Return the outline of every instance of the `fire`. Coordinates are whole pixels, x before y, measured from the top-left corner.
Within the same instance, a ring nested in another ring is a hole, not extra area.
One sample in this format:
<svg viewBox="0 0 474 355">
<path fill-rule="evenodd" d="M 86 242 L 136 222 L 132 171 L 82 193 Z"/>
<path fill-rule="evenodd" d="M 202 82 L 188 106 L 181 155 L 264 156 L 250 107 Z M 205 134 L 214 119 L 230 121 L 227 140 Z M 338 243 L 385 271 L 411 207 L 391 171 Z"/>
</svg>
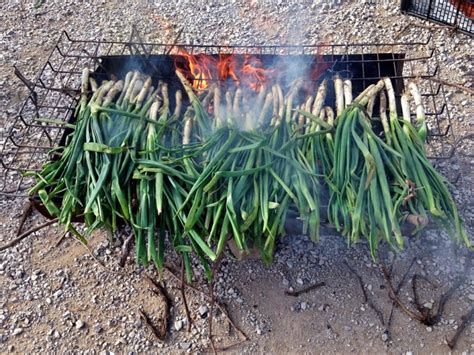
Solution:
<svg viewBox="0 0 474 355">
<path fill-rule="evenodd" d="M 234 54 L 220 54 L 218 58 L 205 54 L 199 54 L 193 55 L 188 53 L 184 50 L 180 49 L 179 55 L 175 63 L 176 67 L 191 79 L 193 88 L 199 91 L 206 89 L 214 79 L 224 82 L 230 80 L 237 86 L 246 86 L 257 92 L 267 83 L 274 70 L 264 68 L 260 59 L 254 56 L 248 55 L 241 57 Z M 185 58 L 185 62 L 184 68 L 179 58 Z"/>
<path fill-rule="evenodd" d="M 180 47 L 178 56 L 175 57 L 175 67 L 188 77 L 193 87 L 196 91 L 200 92 L 208 88 L 212 81 L 219 81 L 225 83 L 230 81 L 233 85 L 250 89 L 256 92 L 260 92 L 263 88 L 273 84 L 280 77 L 285 76 L 285 72 L 288 68 L 284 68 L 284 62 L 280 63 L 280 66 L 275 65 L 270 68 L 265 68 L 260 58 L 248 54 L 244 55 L 228 54 L 221 53 L 217 56 L 206 54 L 190 54 Z M 310 76 L 312 80 L 318 79 L 327 69 L 329 65 L 322 63 L 322 55 L 317 53 L 315 59 L 315 66 L 312 67 Z"/>
<path fill-rule="evenodd" d="M 244 63 L 243 66 L 242 71 L 246 76 L 248 83 L 249 87 L 258 92 L 260 91 L 267 81 L 267 75 L 273 73 L 273 69 L 266 69 L 262 68 L 262 62 L 257 58 L 249 55 L 245 55 Z"/>
<path fill-rule="evenodd" d="M 209 85 L 209 80 L 213 78 L 210 71 L 211 65 L 212 57 L 205 55 L 200 54 L 198 55 L 193 55 L 186 52 L 185 50 L 181 49 L 179 54 L 187 60 L 189 68 L 189 72 L 193 79 L 192 84 L 193 88 L 199 91 L 206 89 Z"/>
<path fill-rule="evenodd" d="M 224 81 L 230 78 L 235 82 L 239 82 L 236 72 L 236 59 L 234 54 L 219 54 L 219 60 L 217 64 L 218 76 L 220 80 Z"/>
</svg>

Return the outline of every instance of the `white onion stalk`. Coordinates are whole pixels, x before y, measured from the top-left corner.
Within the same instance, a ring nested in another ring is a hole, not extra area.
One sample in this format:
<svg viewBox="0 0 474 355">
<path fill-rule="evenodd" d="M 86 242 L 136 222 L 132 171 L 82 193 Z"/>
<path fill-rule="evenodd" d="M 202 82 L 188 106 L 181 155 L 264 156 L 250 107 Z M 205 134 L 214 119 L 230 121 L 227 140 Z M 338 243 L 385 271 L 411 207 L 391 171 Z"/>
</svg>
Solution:
<svg viewBox="0 0 474 355">
<path fill-rule="evenodd" d="M 190 143 L 191 135 L 193 123 L 192 124 L 192 119 L 193 119 L 189 111 L 190 110 L 187 110 L 184 116 L 184 123 L 182 144 L 185 145 L 191 144 Z"/>
<path fill-rule="evenodd" d="M 278 116 L 276 120 L 276 125 L 278 125 L 281 121 L 283 117 L 285 105 L 284 100 L 283 90 L 282 90 L 280 85 L 277 84 L 276 87 L 278 95 L 278 104 L 279 102 Z"/>
<path fill-rule="evenodd" d="M 390 78 L 383 78 L 388 97 L 389 110 L 389 114 L 390 120 L 398 119 L 398 117 L 396 107 L 395 92 L 391 81 Z"/>
<path fill-rule="evenodd" d="M 103 100 L 107 93 L 111 90 L 115 83 L 115 82 L 111 80 L 104 83 L 101 86 L 98 90 L 97 92 L 97 96 L 95 102 L 96 104 L 101 105 Z"/>
<path fill-rule="evenodd" d="M 92 92 L 96 92 L 98 88 L 98 85 L 95 79 L 91 77 L 89 78 L 89 82 L 91 89 Z"/>
<path fill-rule="evenodd" d="M 419 90 L 417 86 L 414 82 L 410 82 L 408 85 L 416 107 L 416 116 L 417 122 L 418 134 L 423 143 L 425 142 L 427 137 L 427 129 L 425 113 L 421 97 Z"/>
<path fill-rule="evenodd" d="M 346 79 L 345 81 L 344 79 L 343 85 L 344 97 L 345 107 L 349 106 L 352 102 L 353 98 L 352 89 L 352 83 L 350 79 Z"/>
<path fill-rule="evenodd" d="M 411 115 L 410 110 L 409 97 L 407 92 L 404 92 L 401 97 L 401 101 L 400 99 L 401 104 L 403 119 L 406 122 L 411 123 Z M 410 131 L 408 127 L 409 126 L 403 125 L 403 130 L 409 137 Z"/>
<path fill-rule="evenodd" d="M 240 104 L 242 97 L 242 90 L 239 88 L 238 88 L 235 93 L 233 105 L 233 119 L 235 120 L 239 120 L 241 115 L 240 108 Z"/>
<path fill-rule="evenodd" d="M 216 128 L 222 127 L 223 123 L 223 118 L 221 110 L 221 90 L 219 85 L 216 85 L 214 89 L 214 115 L 215 121 L 214 123 Z"/>
<path fill-rule="evenodd" d="M 141 79 L 137 79 L 134 84 L 134 86 L 131 93 L 130 100 L 130 104 L 134 104 L 136 101 L 137 97 L 141 91 L 144 84 L 142 80 Z"/>
<path fill-rule="evenodd" d="M 121 80 L 117 81 L 107 94 L 103 104 L 104 107 L 108 107 L 112 102 L 116 95 L 122 91 L 123 87 L 123 82 L 124 81 Z"/>
<path fill-rule="evenodd" d="M 260 127 L 266 126 L 267 122 L 266 116 L 267 117 L 269 112 L 272 112 L 272 108 L 273 96 L 272 92 L 269 92 L 266 96 L 263 106 L 258 119 L 258 123 Z"/>
<path fill-rule="evenodd" d="M 276 118 L 277 118 L 278 114 L 279 103 L 278 92 L 276 85 L 273 85 L 272 88 L 272 94 L 273 100 L 272 98 L 273 105 L 273 109 L 272 116 L 270 124 L 270 126 L 274 126 Z"/>
<path fill-rule="evenodd" d="M 336 99 L 336 111 L 338 117 L 343 111 L 344 109 L 344 95 L 343 82 L 341 77 L 337 74 L 336 74 L 333 79 L 334 83 Z"/>
<path fill-rule="evenodd" d="M 225 95 L 226 105 L 226 121 L 227 123 L 231 122 L 233 114 L 232 104 L 233 100 L 231 91 L 227 91 Z"/>
<path fill-rule="evenodd" d="M 379 94 L 380 103 L 379 112 L 380 119 L 382 124 L 387 144 L 391 145 L 391 137 L 390 126 L 388 120 L 387 113 L 386 115 L 387 105 L 387 98 L 384 90 L 381 90 Z"/>
<path fill-rule="evenodd" d="M 330 126 L 334 126 L 335 116 L 334 118 L 334 113 L 333 109 L 330 106 L 326 106 L 324 109 L 326 116 L 327 122 Z M 326 134 L 326 138 L 330 141 L 332 141 L 333 140 L 332 135 L 333 134 L 329 132 L 327 133 Z"/>
<path fill-rule="evenodd" d="M 181 112 L 182 108 L 182 94 L 181 90 L 177 90 L 175 93 L 175 104 L 174 117 L 179 120 Z"/>
<path fill-rule="evenodd" d="M 134 71 L 136 72 L 133 72 L 133 75 L 126 90 L 125 95 L 123 98 L 123 101 L 119 102 L 122 104 L 123 103 L 122 107 L 125 106 L 125 108 L 127 107 L 132 97 L 132 94 L 135 86 L 135 82 L 138 80 L 139 76 L 139 72 L 138 71 Z"/>
<path fill-rule="evenodd" d="M 294 81 L 292 86 L 289 92 L 286 102 L 286 113 L 285 111 L 286 118 L 286 122 L 289 123 L 293 120 L 293 122 L 296 116 L 293 112 L 293 102 L 301 87 L 303 83 L 302 79 L 300 78 L 299 78 Z"/>
<path fill-rule="evenodd" d="M 318 88 L 316 95 L 311 112 L 312 114 L 313 115 L 318 117 L 321 111 L 325 101 L 327 92 L 327 81 L 328 80 L 324 79 Z M 313 130 L 315 126 L 315 122 L 311 122 L 311 131 Z"/>
<path fill-rule="evenodd" d="M 145 81 L 144 85 L 135 99 L 136 107 L 141 107 L 145 99 L 150 87 L 151 87 L 152 81 L 150 77 L 148 77 Z"/>
<path fill-rule="evenodd" d="M 305 104 L 304 105 L 303 111 L 307 112 L 311 112 L 311 107 L 313 103 L 314 99 L 314 98 L 311 94 L 306 100 Z M 309 133 L 310 128 L 311 124 L 311 120 L 309 118 L 305 118 L 305 120 L 304 124 L 306 125 L 305 128 L 305 133 Z"/>
</svg>

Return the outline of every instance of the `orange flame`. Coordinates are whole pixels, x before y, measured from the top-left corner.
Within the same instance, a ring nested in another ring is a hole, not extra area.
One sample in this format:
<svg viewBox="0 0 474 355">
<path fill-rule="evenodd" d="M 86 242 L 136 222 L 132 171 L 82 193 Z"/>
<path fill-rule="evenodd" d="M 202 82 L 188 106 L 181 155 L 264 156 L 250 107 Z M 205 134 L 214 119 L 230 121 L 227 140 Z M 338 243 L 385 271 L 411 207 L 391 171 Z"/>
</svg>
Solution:
<svg viewBox="0 0 474 355">
<path fill-rule="evenodd" d="M 234 54 L 220 54 L 218 58 L 205 54 L 198 54 L 194 55 L 190 54 L 183 49 L 179 49 L 179 57 L 186 59 L 186 69 L 175 60 L 175 64 L 176 68 L 188 76 L 192 81 L 193 88 L 199 91 L 206 89 L 209 85 L 211 80 L 215 80 L 226 81 L 230 79 L 237 85 L 245 85 L 258 92 L 267 82 L 269 77 L 274 69 L 267 69 L 263 68 L 262 62 L 256 57 L 249 55 L 245 55 L 243 60 Z"/>
<path fill-rule="evenodd" d="M 209 85 L 209 81 L 212 77 L 210 69 L 211 65 L 212 57 L 207 55 L 197 54 L 199 55 L 194 55 L 190 54 L 183 49 L 180 49 L 180 55 L 184 57 L 187 60 L 189 68 L 189 72 L 192 77 L 192 84 L 193 88 L 199 91 L 206 89 Z"/>
<path fill-rule="evenodd" d="M 268 75 L 273 73 L 273 69 L 266 69 L 262 68 L 262 62 L 257 58 L 249 55 L 245 55 L 244 63 L 242 68 L 242 72 L 245 76 L 249 87 L 258 92 L 260 91 L 262 87 L 266 84 Z"/>
<path fill-rule="evenodd" d="M 218 76 L 220 80 L 225 81 L 230 77 L 234 82 L 239 82 L 236 72 L 236 59 L 234 54 L 219 54 L 219 60 L 217 64 Z"/>
<path fill-rule="evenodd" d="M 272 68 L 264 68 L 262 61 L 258 57 L 247 54 L 242 56 L 233 54 L 221 54 L 217 57 L 207 54 L 190 54 L 180 47 L 179 54 L 175 59 L 175 67 L 183 73 L 191 82 L 193 88 L 198 91 L 202 91 L 209 87 L 211 81 L 216 80 L 224 82 L 231 80 L 237 86 L 245 86 L 257 92 L 261 91 L 263 87 L 278 79 L 277 73 L 283 73 L 286 68 L 273 66 Z M 310 76 L 312 80 L 318 79 L 329 66 L 329 64 L 322 62 L 323 56 L 317 52 Z"/>
</svg>

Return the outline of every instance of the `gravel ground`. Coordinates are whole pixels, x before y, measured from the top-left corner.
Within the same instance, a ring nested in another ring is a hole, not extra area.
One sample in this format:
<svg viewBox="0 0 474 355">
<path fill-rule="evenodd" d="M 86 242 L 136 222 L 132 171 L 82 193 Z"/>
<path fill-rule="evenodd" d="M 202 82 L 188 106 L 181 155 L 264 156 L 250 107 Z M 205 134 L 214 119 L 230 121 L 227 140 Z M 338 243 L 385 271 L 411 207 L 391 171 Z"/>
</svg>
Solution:
<svg viewBox="0 0 474 355">
<path fill-rule="evenodd" d="M 446 338 L 450 338 L 460 325 L 461 318 L 474 304 L 474 274 L 465 271 L 472 255 L 453 246 L 443 232 L 433 229 L 408 242 L 407 251 L 396 255 L 382 248 L 382 254 L 394 267 L 394 278 L 397 283 L 414 257 L 415 263 L 411 271 L 429 279 L 434 285 L 421 281 L 420 296 L 426 307 L 437 307 L 437 300 L 463 273 L 467 278 L 447 304 L 441 321 L 430 328 L 411 320 L 397 309 L 394 313 L 390 336 L 369 303 L 373 302 L 387 321 L 391 306 L 380 270 L 370 259 L 365 245 L 347 248 L 343 238 L 326 232 L 318 245 L 295 233 L 278 244 L 274 265 L 265 269 L 258 260 L 236 261 L 226 257 L 217 278 L 215 288 L 218 299 L 226 304 L 231 316 L 249 336 L 249 340 L 229 350 L 238 353 L 349 353 L 448 353 Z M 154 322 L 158 322 L 164 306 L 147 288 L 143 275 L 146 270 L 136 268 L 131 259 L 124 269 L 118 266 L 119 245 L 109 245 L 106 233 L 98 232 L 92 237 L 90 254 L 72 239 L 66 238 L 56 246 L 62 234 L 60 228 L 52 227 L 41 231 L 22 243 L 0 254 L 0 352 L 54 352 L 109 353 L 160 351 L 175 353 L 209 351 L 208 322 L 210 307 L 204 294 L 188 289 L 187 294 L 194 321 L 189 333 L 177 282 L 165 271 L 164 278 L 172 302 L 169 333 L 166 342 L 157 341 L 138 314 L 140 309 L 151 315 Z M 39 9 L 33 9 L 33 1 L 2 1 L 0 16 L 2 39 L 0 45 L 0 99 L 2 136 L 26 95 L 23 85 L 13 76 L 12 65 L 17 65 L 29 79 L 35 76 L 62 30 L 66 30 L 76 38 L 125 40 L 129 37 L 131 25 L 135 24 L 146 41 L 171 42 L 183 26 L 182 42 L 213 44 L 300 44 L 393 41 L 395 33 L 409 23 L 425 25 L 429 23 L 399 14 L 398 1 L 322 1 L 204 1 L 46 1 Z M 444 29 L 438 29 L 433 32 L 432 42 L 439 51 L 443 79 L 473 88 L 472 38 Z M 460 172 L 463 176 L 454 185 L 453 190 L 471 237 L 474 229 L 473 164 L 473 144 L 463 140 L 455 158 L 441 163 L 438 167 L 445 172 Z M 456 88 L 446 87 L 454 132 L 459 136 L 474 133 L 472 96 Z M 23 201 L 2 198 L 0 205 L 0 245 L 14 238 Z M 222 347 L 242 340 L 221 312 L 214 312 L 213 332 L 217 346 Z M 474 353 L 474 327 L 472 323 L 464 332 L 454 353 Z M 287 296 L 284 291 L 302 288 L 322 280 L 326 285 L 298 297 Z M 411 41 L 427 37 L 429 29 L 412 28 L 400 40 Z M 359 281 L 347 268 L 345 261 L 352 265 L 362 279 L 369 301 L 364 300 Z M 405 302 L 412 303 L 411 283 L 407 282 L 400 294 Z M 34 213 L 26 229 L 41 218 Z M 199 277 L 195 284 L 206 291 L 206 286 Z"/>
</svg>

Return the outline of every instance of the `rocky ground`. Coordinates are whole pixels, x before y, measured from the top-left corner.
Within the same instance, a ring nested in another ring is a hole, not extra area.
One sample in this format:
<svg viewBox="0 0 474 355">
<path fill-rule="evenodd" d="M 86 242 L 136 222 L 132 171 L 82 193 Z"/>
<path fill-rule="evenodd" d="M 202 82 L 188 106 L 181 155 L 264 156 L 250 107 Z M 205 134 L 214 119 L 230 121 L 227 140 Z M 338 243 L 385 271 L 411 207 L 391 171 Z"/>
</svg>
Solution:
<svg viewBox="0 0 474 355">
<path fill-rule="evenodd" d="M 391 305 L 380 269 L 370 258 L 367 249 L 363 244 L 348 249 L 343 238 L 327 231 L 316 245 L 289 227 L 289 235 L 278 244 L 274 265 L 266 268 L 257 260 L 236 261 L 230 257 L 224 259 L 215 283 L 216 297 L 227 309 L 232 319 L 248 336 L 248 340 L 230 348 L 228 352 L 245 353 L 449 353 L 445 340 L 451 338 L 461 324 L 461 317 L 472 308 L 474 301 L 474 275 L 468 267 L 472 255 L 452 244 L 444 233 L 436 229 L 427 230 L 420 238 L 409 240 L 406 251 L 396 255 L 384 248 L 381 253 L 387 265 L 393 265 L 394 284 L 398 283 L 411 261 L 415 260 L 409 277 L 399 296 L 412 307 L 411 275 L 419 273 L 420 297 L 425 307 L 436 309 L 441 295 L 462 275 L 467 277 L 447 303 L 441 321 L 429 327 L 412 320 L 395 308 L 389 335 L 386 331 Z M 198 268 L 196 286 L 201 292 L 188 288 L 186 292 L 194 323 L 189 332 L 178 282 L 167 270 L 163 276 L 171 301 L 170 324 L 166 342 L 158 341 L 139 314 L 143 310 L 158 325 L 165 306 L 145 281 L 145 273 L 154 275 L 152 270 L 137 269 L 131 259 L 123 269 L 118 266 L 119 245 L 109 244 L 106 232 L 96 233 L 91 240 L 91 254 L 69 236 L 62 240 L 61 228 L 53 226 L 42 230 L 16 246 L 0 253 L 0 352 L 59 352 L 108 353 L 159 351 L 175 353 L 209 351 L 208 322 L 211 310 L 207 298 L 207 287 Z M 5 131 L 27 94 L 25 88 L 13 74 L 12 65 L 18 66 L 28 78 L 34 78 L 61 32 L 66 29 L 74 38 L 126 40 L 133 23 L 145 39 L 152 42 L 171 42 L 183 27 L 182 41 L 187 43 L 250 44 L 392 42 L 397 32 L 409 23 L 426 27 L 429 23 L 399 14 L 398 1 L 216 1 L 46 1 L 36 10 L 32 0 L 1 2 L 0 95 L 2 145 Z M 473 88 L 472 38 L 446 29 L 434 29 L 432 42 L 439 52 L 442 79 Z M 452 188 L 471 237 L 474 229 L 473 148 L 469 141 L 461 141 L 455 158 L 437 164 L 444 173 L 462 173 Z M 472 96 L 457 88 L 446 86 L 453 131 L 457 138 L 474 133 Z M 14 238 L 24 200 L 8 199 L 2 196 L 0 202 L 0 246 Z M 220 348 L 240 342 L 243 338 L 230 324 L 220 310 L 214 310 L 213 332 L 216 346 Z M 474 353 L 474 326 L 471 322 L 461 337 L 453 353 Z M 410 28 L 399 40 L 411 41 L 426 38 L 431 31 L 426 28 Z M 285 291 L 301 289 L 318 282 L 326 284 L 298 297 L 288 296 Z M 345 261 L 358 273 L 367 296 L 366 301 L 358 278 L 347 268 Z M 30 218 L 25 229 L 42 220 L 35 212 Z M 170 257 L 170 267 L 178 274 L 177 261 Z M 383 315 L 383 322 L 370 305 L 374 305 Z"/>
</svg>

